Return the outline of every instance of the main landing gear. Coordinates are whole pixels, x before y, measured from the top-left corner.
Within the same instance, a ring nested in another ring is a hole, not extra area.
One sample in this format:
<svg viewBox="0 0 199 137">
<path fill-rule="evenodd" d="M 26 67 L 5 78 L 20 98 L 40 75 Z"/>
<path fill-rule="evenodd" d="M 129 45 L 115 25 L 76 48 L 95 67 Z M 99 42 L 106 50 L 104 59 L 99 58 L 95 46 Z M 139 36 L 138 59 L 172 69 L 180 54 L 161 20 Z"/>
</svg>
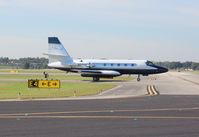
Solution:
<svg viewBox="0 0 199 137">
<path fill-rule="evenodd" d="M 138 82 L 142 79 L 140 79 L 140 74 L 138 74 L 137 80 Z"/>
<path fill-rule="evenodd" d="M 93 82 L 97 82 L 101 79 L 99 77 L 93 77 Z"/>
</svg>

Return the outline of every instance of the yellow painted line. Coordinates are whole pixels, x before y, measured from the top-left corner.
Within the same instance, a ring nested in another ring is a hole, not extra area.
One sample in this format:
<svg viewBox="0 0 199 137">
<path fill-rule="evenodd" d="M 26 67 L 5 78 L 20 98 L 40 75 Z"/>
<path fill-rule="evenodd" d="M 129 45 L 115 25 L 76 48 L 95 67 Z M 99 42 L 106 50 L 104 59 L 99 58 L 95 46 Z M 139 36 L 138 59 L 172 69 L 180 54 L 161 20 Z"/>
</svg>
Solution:
<svg viewBox="0 0 199 137">
<path fill-rule="evenodd" d="M 155 93 L 152 88 L 152 85 L 150 85 L 150 89 L 152 93 L 151 97 L 152 96 L 156 95 L 155 94 Z"/>
<path fill-rule="evenodd" d="M 150 87 L 152 86 L 147 85 L 147 90 L 149 95 L 152 96 L 153 96 L 153 92 L 152 92 Z"/>
<path fill-rule="evenodd" d="M 178 116 L 180 117 L 176 116 L 0 116 L 0 119 L 45 119 L 43 118 L 50 119 L 175 119 L 192 120 L 199 120 L 199 117 L 186 117 Z"/>
<path fill-rule="evenodd" d="M 147 85 L 147 91 L 149 96 L 154 96 L 159 94 L 154 85 Z"/>
<path fill-rule="evenodd" d="M 154 95 L 158 95 L 159 94 L 156 89 L 154 85 L 150 87 L 152 88 L 152 90 L 154 94 Z"/>
<path fill-rule="evenodd" d="M 73 111 L 59 112 L 45 112 L 31 113 L 26 112 L 28 113 L 19 113 L 5 114 L 0 114 L 0 116 L 20 116 L 35 115 L 42 115 L 57 114 L 73 114 L 88 113 L 98 113 L 103 112 L 101 113 L 106 112 L 112 112 L 112 110 L 100 110 L 102 111 L 98 110 L 100 111 Z"/>
<path fill-rule="evenodd" d="M 153 109 L 140 109 L 124 110 L 104 110 L 88 111 L 73 111 L 57 112 L 46 112 L 30 113 L 16 113 L 4 114 L 0 114 L 0 116 L 27 116 L 40 115 L 44 115 L 59 114 L 77 114 L 92 113 L 110 113 L 125 112 L 154 112 L 158 111 L 156 112 L 163 111 L 182 111 L 195 110 L 199 110 L 199 107 L 193 107 L 191 108 L 169 108 Z"/>
</svg>

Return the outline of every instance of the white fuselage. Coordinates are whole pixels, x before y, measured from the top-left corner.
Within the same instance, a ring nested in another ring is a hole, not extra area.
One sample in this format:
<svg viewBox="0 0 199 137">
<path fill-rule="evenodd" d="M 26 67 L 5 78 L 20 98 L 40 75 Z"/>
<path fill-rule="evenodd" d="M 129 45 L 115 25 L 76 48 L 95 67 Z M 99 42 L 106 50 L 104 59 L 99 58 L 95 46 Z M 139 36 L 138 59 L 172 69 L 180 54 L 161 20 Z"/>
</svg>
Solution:
<svg viewBox="0 0 199 137">
<path fill-rule="evenodd" d="M 147 60 L 119 60 L 101 59 L 75 59 L 77 60 L 73 60 L 73 64 L 67 65 L 62 63 L 58 61 L 58 62 L 49 63 L 48 65 L 49 67 L 62 68 L 81 69 L 89 68 L 89 69 L 93 68 L 91 69 L 146 69 L 144 70 L 151 69 L 158 69 L 151 66 L 149 66 L 146 64 Z"/>
<path fill-rule="evenodd" d="M 168 71 L 168 69 L 155 65 L 151 62 L 146 60 L 122 60 L 102 59 L 73 59 L 68 53 L 57 37 L 49 37 L 48 40 L 49 45 L 49 49 L 47 54 L 49 57 L 49 63 L 48 65 L 49 67 L 58 69 L 71 72 L 77 72 L 81 73 L 81 76 L 86 77 L 93 77 L 94 81 L 98 81 L 100 77 L 110 78 L 118 76 L 125 74 L 135 74 L 147 76 L 147 75 L 152 74 L 163 73 Z"/>
</svg>

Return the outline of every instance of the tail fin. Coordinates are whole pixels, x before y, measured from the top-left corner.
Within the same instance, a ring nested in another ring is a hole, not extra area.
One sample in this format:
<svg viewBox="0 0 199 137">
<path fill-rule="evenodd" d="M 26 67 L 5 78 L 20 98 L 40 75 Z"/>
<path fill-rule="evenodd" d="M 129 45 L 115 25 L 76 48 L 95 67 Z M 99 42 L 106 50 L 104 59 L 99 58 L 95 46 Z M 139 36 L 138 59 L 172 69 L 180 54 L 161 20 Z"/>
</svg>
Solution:
<svg viewBox="0 0 199 137">
<path fill-rule="evenodd" d="M 49 62 L 48 66 L 51 67 L 62 67 L 67 66 L 73 64 L 73 60 L 68 53 L 57 37 L 48 37 L 48 54 L 47 54 L 49 57 Z"/>
</svg>

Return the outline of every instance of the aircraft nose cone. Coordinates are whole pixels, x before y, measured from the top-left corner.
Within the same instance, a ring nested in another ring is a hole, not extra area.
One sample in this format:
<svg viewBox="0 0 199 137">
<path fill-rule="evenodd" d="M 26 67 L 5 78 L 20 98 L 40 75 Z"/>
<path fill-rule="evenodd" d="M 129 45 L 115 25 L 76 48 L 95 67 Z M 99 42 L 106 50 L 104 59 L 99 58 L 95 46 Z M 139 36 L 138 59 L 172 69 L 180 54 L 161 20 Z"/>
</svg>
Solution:
<svg viewBox="0 0 199 137">
<path fill-rule="evenodd" d="M 168 72 L 168 69 L 166 68 L 164 68 L 164 72 Z"/>
<path fill-rule="evenodd" d="M 159 70 L 161 74 L 162 73 L 168 72 L 168 69 L 163 67 L 162 66 Z"/>
</svg>

